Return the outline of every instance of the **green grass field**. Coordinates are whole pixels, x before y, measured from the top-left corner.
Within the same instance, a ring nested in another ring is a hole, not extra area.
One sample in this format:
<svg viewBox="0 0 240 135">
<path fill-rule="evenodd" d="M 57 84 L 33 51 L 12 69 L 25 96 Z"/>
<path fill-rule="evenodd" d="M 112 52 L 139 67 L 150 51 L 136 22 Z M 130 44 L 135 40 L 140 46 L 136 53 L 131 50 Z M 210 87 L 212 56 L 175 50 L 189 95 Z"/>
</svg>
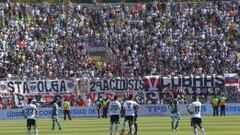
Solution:
<svg viewBox="0 0 240 135">
<path fill-rule="evenodd" d="M 51 128 L 51 119 L 39 119 L 37 122 L 39 131 L 39 135 L 108 135 L 109 123 L 109 119 L 85 118 L 76 118 L 71 121 L 63 121 L 61 118 L 60 123 L 62 124 L 63 130 L 59 131 L 58 130 L 52 131 Z M 170 126 L 170 118 L 166 116 L 156 116 L 152 117 L 138 117 L 139 130 L 138 135 L 193 135 L 193 131 L 189 123 L 190 118 L 187 116 L 183 116 L 180 123 L 179 131 L 172 132 Z M 235 115 L 233 116 L 220 117 L 204 116 L 203 118 L 204 126 L 206 130 L 206 135 L 240 135 L 240 116 Z M 0 122 L 0 135 L 26 135 L 25 120 L 4 120 Z M 198 130 L 200 135 L 200 130 Z"/>
</svg>

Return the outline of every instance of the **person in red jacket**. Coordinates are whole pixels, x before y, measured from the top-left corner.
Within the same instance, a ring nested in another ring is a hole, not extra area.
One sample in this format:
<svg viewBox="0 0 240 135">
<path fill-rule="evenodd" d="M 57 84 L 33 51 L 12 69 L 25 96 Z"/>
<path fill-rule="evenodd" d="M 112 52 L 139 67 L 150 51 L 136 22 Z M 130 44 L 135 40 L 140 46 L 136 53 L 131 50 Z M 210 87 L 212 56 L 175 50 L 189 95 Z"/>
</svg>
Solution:
<svg viewBox="0 0 240 135">
<path fill-rule="evenodd" d="M 77 106 L 81 107 L 85 106 L 85 104 L 83 100 L 84 99 L 79 99 L 76 103 Z"/>
</svg>

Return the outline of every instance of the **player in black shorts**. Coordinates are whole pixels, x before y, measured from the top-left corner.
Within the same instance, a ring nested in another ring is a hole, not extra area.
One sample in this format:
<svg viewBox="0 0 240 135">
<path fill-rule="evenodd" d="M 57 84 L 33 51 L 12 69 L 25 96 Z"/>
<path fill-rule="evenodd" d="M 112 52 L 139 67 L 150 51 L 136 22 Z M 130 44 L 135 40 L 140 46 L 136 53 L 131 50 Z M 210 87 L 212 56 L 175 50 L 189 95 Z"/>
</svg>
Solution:
<svg viewBox="0 0 240 135">
<path fill-rule="evenodd" d="M 113 135 L 117 135 L 116 134 L 118 131 L 119 119 L 120 117 L 121 105 L 119 101 L 117 101 L 118 97 L 116 96 L 114 96 L 114 100 L 112 101 L 110 101 L 108 109 L 110 110 L 108 110 L 110 117 L 110 135 L 115 134 Z M 114 134 L 113 131 L 113 126 L 114 128 Z"/>
<path fill-rule="evenodd" d="M 194 102 L 191 104 L 190 105 L 187 109 L 188 111 L 191 115 L 191 126 L 193 127 L 194 131 L 194 135 L 198 135 L 198 131 L 197 127 L 199 127 L 201 129 L 202 133 L 202 135 L 205 135 L 205 130 L 202 125 L 201 112 L 201 104 L 198 99 L 198 98 L 194 96 L 193 99 Z"/>
<path fill-rule="evenodd" d="M 34 135 L 38 135 L 38 131 L 36 123 L 36 118 L 38 111 L 37 106 L 32 103 L 32 99 L 30 97 L 28 100 L 28 104 L 23 106 L 23 108 L 22 112 L 23 116 L 27 119 L 27 125 L 28 135 L 31 135 L 31 128 L 35 129 L 34 130 Z"/>
<path fill-rule="evenodd" d="M 137 135 L 138 127 L 137 121 L 138 113 L 138 106 L 135 106 L 135 113 L 134 122 L 135 130 L 134 134 Z"/>
<path fill-rule="evenodd" d="M 137 133 L 136 130 L 138 128 L 134 127 L 138 124 L 135 122 L 137 119 L 137 117 L 135 117 L 137 111 L 136 111 L 139 105 L 136 101 L 133 100 L 133 95 L 130 95 L 129 98 L 129 100 L 125 101 L 123 106 L 124 110 L 125 118 L 123 124 L 123 128 L 121 134 L 124 134 L 125 130 L 125 129 L 126 124 L 128 121 L 129 129 L 128 135 L 133 135 Z"/>
<path fill-rule="evenodd" d="M 191 125 L 192 127 L 197 126 L 202 127 L 202 122 L 201 118 L 191 118 Z"/>
</svg>

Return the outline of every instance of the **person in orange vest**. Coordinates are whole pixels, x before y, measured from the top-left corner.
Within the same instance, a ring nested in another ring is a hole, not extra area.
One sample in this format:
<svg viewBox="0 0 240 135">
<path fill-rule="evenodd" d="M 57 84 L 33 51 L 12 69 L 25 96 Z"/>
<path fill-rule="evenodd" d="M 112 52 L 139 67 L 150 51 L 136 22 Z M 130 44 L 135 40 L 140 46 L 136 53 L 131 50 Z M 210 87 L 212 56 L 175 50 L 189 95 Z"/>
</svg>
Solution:
<svg viewBox="0 0 240 135">
<path fill-rule="evenodd" d="M 226 102 L 227 98 L 226 97 L 225 98 L 223 94 L 220 99 L 220 104 L 221 116 L 225 116 L 226 114 L 225 110 L 226 108 Z"/>
<path fill-rule="evenodd" d="M 64 116 L 64 120 L 66 120 L 66 115 L 68 115 L 69 120 L 71 120 L 70 111 L 70 103 L 65 99 L 63 103 L 63 110 Z"/>
<path fill-rule="evenodd" d="M 218 116 L 219 100 L 216 96 L 215 94 L 214 97 L 213 97 L 211 102 L 213 109 L 213 116 Z"/>
</svg>

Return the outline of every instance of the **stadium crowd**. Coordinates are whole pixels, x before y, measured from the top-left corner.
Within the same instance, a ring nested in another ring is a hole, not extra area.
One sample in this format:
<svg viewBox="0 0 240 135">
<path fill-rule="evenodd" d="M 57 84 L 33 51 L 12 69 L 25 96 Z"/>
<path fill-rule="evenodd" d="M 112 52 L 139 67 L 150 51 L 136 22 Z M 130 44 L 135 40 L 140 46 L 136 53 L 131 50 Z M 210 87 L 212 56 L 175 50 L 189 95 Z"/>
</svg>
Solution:
<svg viewBox="0 0 240 135">
<path fill-rule="evenodd" d="M 133 76 L 138 76 L 159 74 L 163 75 L 186 74 L 210 74 L 214 73 L 219 74 L 234 72 L 238 72 L 240 64 L 237 58 L 237 45 L 240 44 L 240 3 L 235 0 L 224 2 L 180 3 L 167 3 L 165 4 L 157 2 L 147 3 L 136 3 L 132 6 L 125 4 L 102 4 L 98 6 L 94 4 L 87 5 L 67 4 L 22 4 L 9 2 L 0 4 L 0 74 L 1 78 L 12 78 L 16 77 L 24 79 L 46 79 L 76 77 L 76 78 L 85 76 L 90 77 Z M 91 44 L 97 45 L 104 42 L 110 60 L 98 62 L 90 57 L 88 50 Z"/>
<path fill-rule="evenodd" d="M 131 8 L 127 4 L 117 5 L 103 5 L 99 6 L 91 5 L 57 4 L 51 5 L 46 3 L 42 4 L 37 4 L 2 3 L 0 11 L 0 25 L 1 29 L 0 34 L 0 69 L 2 78 L 17 77 L 28 79 L 59 78 L 88 76 L 93 77 L 102 77 L 110 75 L 133 75 L 137 76 L 155 74 L 167 75 L 172 74 L 186 74 L 219 73 L 234 72 L 238 71 L 239 65 L 236 54 L 237 50 L 237 45 L 240 41 L 240 31 L 239 27 L 240 16 L 239 12 L 240 8 L 239 2 L 233 0 L 226 2 L 186 3 L 171 3 L 163 4 L 156 2 L 143 4 L 137 3 Z M 100 64 L 90 58 L 87 49 L 91 43 L 96 44 L 101 41 L 104 41 L 109 52 L 110 61 L 104 61 Z"/>
</svg>

